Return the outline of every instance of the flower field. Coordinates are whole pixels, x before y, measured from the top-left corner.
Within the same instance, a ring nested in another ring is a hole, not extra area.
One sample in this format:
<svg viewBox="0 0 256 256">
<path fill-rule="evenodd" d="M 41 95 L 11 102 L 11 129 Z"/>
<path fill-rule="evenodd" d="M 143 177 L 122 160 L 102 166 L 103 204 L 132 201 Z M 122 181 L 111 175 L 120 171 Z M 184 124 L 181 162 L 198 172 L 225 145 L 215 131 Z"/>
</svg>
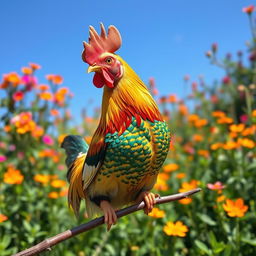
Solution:
<svg viewBox="0 0 256 256">
<path fill-rule="evenodd" d="M 184 77 L 184 83 L 192 89 L 192 93 L 181 100 L 169 91 L 164 92 L 165 96 L 159 96 L 157 87 L 153 77 L 149 81 L 148 86 L 158 103 L 172 133 L 172 139 L 168 156 L 155 185 L 154 192 L 164 195 L 187 191 L 199 187 L 204 190 L 193 197 L 155 207 L 148 217 L 141 211 L 123 218 L 107 233 L 105 225 L 58 244 L 49 255 L 81 256 L 92 255 L 176 255 L 221 255 L 225 256 L 242 255 L 256 255 L 256 191 L 255 186 L 256 178 L 256 31 L 253 14 L 255 8 L 250 6 L 243 9 L 251 24 L 252 37 L 246 53 L 239 52 L 233 57 L 228 53 L 221 61 L 218 57 L 218 45 L 214 43 L 206 55 L 210 62 L 225 70 L 225 76 L 217 79 L 215 85 L 208 85 L 201 76 L 198 81 L 191 81 L 188 75 Z M 0 88 L 4 96 L 0 104 L 0 256 L 10 255 L 27 248 L 49 237 L 85 222 L 84 205 L 77 220 L 67 204 L 68 185 L 66 177 L 65 154 L 59 146 L 67 134 L 82 134 L 89 143 L 98 122 L 98 112 L 93 117 L 83 114 L 83 123 L 79 126 L 74 126 L 69 108 L 73 95 L 69 88 L 65 87 L 62 75 L 46 74 L 47 84 L 41 84 L 36 75 L 44 70 L 42 66 L 31 62 L 19 72 L 12 72 L 3 75 Z"/>
</svg>

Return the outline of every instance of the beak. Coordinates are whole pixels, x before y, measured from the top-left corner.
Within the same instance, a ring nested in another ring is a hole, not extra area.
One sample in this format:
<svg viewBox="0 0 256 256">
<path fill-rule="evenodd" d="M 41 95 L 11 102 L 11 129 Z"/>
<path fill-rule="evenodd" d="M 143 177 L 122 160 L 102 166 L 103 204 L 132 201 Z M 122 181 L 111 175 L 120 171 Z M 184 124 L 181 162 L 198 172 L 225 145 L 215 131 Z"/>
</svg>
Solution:
<svg viewBox="0 0 256 256">
<path fill-rule="evenodd" d="M 89 66 L 87 70 L 87 73 L 96 72 L 101 70 L 101 67 L 96 65 L 91 65 L 93 66 Z"/>
</svg>

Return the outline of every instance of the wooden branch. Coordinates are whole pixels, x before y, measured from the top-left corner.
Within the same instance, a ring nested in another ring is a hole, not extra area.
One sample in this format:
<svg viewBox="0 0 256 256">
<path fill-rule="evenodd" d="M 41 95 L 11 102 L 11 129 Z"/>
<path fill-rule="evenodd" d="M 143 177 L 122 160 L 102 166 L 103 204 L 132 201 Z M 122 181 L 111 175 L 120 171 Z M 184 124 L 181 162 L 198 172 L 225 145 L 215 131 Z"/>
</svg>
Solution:
<svg viewBox="0 0 256 256">
<path fill-rule="evenodd" d="M 47 250 L 50 251 L 51 247 L 59 243 L 77 235 L 84 232 L 94 228 L 104 223 L 104 217 L 100 217 L 93 220 L 78 226 L 54 236 L 47 239 L 30 248 L 13 255 L 14 256 L 30 256 L 39 254 L 39 253 Z M 156 204 L 163 204 L 169 202 L 178 200 L 189 197 L 189 196 L 201 191 L 201 188 L 197 188 L 192 190 L 182 193 L 156 198 Z M 145 206 L 145 204 L 142 200 L 142 202 L 123 209 L 116 212 L 117 218 L 120 218 L 126 215 L 130 214 L 134 212 L 143 209 Z"/>
</svg>

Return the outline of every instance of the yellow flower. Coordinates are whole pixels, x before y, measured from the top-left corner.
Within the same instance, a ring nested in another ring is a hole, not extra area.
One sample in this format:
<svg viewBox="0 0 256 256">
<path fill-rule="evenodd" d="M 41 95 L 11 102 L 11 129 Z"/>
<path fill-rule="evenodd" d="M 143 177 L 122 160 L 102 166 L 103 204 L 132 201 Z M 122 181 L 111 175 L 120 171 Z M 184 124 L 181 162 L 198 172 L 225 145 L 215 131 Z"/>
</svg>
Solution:
<svg viewBox="0 0 256 256">
<path fill-rule="evenodd" d="M 35 181 L 43 184 L 47 184 L 50 180 L 50 175 L 42 174 L 36 174 L 34 177 L 34 179 Z"/>
<path fill-rule="evenodd" d="M 51 186 L 55 188 L 60 188 L 65 186 L 66 185 L 66 181 L 58 179 L 55 180 L 54 179 L 51 183 Z"/>
<path fill-rule="evenodd" d="M 5 215 L 3 214 L 0 214 L 0 223 L 5 221 L 9 218 Z"/>
<path fill-rule="evenodd" d="M 174 163 L 170 163 L 170 164 L 165 165 L 163 168 L 164 171 L 167 172 L 172 172 L 177 170 L 178 168 L 179 170 L 179 165 Z"/>
<path fill-rule="evenodd" d="M 49 198 L 54 199 L 55 199 L 59 197 L 59 194 L 57 192 L 53 191 L 54 192 L 50 192 L 48 195 Z"/>
<path fill-rule="evenodd" d="M 238 140 L 238 144 L 239 144 L 244 147 L 249 148 L 251 149 L 255 147 L 255 143 L 254 141 L 247 138 L 242 138 L 244 139 L 239 138 Z"/>
<path fill-rule="evenodd" d="M 8 184 L 21 184 L 23 182 L 24 178 L 25 177 L 21 174 L 20 170 L 15 169 L 12 165 L 10 165 L 7 170 L 4 174 L 4 182 Z"/>
<path fill-rule="evenodd" d="M 188 232 L 188 227 L 181 222 L 181 221 L 174 222 L 168 221 L 170 222 L 167 222 L 163 229 L 164 233 L 165 233 L 169 236 L 172 236 L 185 237 L 187 232 Z"/>
<path fill-rule="evenodd" d="M 244 130 L 245 126 L 242 122 L 241 124 L 237 124 L 236 126 L 236 124 L 232 124 L 229 128 L 231 132 L 238 133 L 242 132 Z"/>
<path fill-rule="evenodd" d="M 148 215 L 154 218 L 163 218 L 165 216 L 165 212 L 164 211 L 157 208 L 153 208 L 153 209 Z"/>
<path fill-rule="evenodd" d="M 243 217 L 248 210 L 248 206 L 246 205 L 244 205 L 244 200 L 241 198 L 237 198 L 239 199 L 232 201 L 234 200 L 227 199 L 225 204 L 223 204 L 223 207 L 226 212 L 227 212 L 228 216 L 233 217 Z"/>
</svg>

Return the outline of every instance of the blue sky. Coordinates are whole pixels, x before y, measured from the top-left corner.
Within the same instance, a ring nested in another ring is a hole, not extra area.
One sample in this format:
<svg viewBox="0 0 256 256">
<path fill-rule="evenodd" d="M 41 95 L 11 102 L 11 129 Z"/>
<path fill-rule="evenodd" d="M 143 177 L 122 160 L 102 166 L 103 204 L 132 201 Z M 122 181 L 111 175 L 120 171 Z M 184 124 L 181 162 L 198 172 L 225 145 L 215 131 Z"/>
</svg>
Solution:
<svg viewBox="0 0 256 256">
<path fill-rule="evenodd" d="M 62 0 L 12 0 L 0 2 L 0 29 L 1 33 L 0 48 L 0 74 L 15 71 L 20 71 L 21 66 L 25 66 L 30 62 L 34 62 L 43 66 L 38 73 L 40 83 L 45 83 L 45 74 L 61 74 L 64 78 L 64 86 L 68 86 L 75 95 L 71 105 L 71 109 L 74 116 L 79 117 L 81 108 L 85 107 L 91 110 L 100 105 L 102 90 L 94 87 L 92 83 L 93 74 L 86 74 L 87 64 L 81 61 L 82 41 L 88 39 L 88 26 L 93 25 L 99 32 L 99 22 L 103 22 L 107 26 L 113 24 L 118 28 L 122 36 L 123 44 L 117 53 L 124 58 L 146 83 L 151 76 L 155 78 L 160 94 L 169 94 L 174 93 L 181 97 L 184 96 L 183 76 L 189 74 L 193 82 L 199 75 L 203 75 L 208 83 L 223 76 L 223 71 L 209 64 L 209 60 L 204 55 L 214 41 L 219 44 L 219 56 L 224 56 L 228 51 L 235 55 L 238 50 L 246 50 L 245 42 L 250 39 L 250 32 L 248 24 L 248 17 L 242 11 L 242 7 L 253 4 L 253 1 L 241 0 L 219 0 L 211 1 L 199 0 L 195 1 L 183 0 L 142 1 L 136 0 L 122 1 L 118 0 L 104 1 L 96 1 L 78 0 L 74 1 Z M 87 104 L 92 98 L 94 103 Z"/>
</svg>

